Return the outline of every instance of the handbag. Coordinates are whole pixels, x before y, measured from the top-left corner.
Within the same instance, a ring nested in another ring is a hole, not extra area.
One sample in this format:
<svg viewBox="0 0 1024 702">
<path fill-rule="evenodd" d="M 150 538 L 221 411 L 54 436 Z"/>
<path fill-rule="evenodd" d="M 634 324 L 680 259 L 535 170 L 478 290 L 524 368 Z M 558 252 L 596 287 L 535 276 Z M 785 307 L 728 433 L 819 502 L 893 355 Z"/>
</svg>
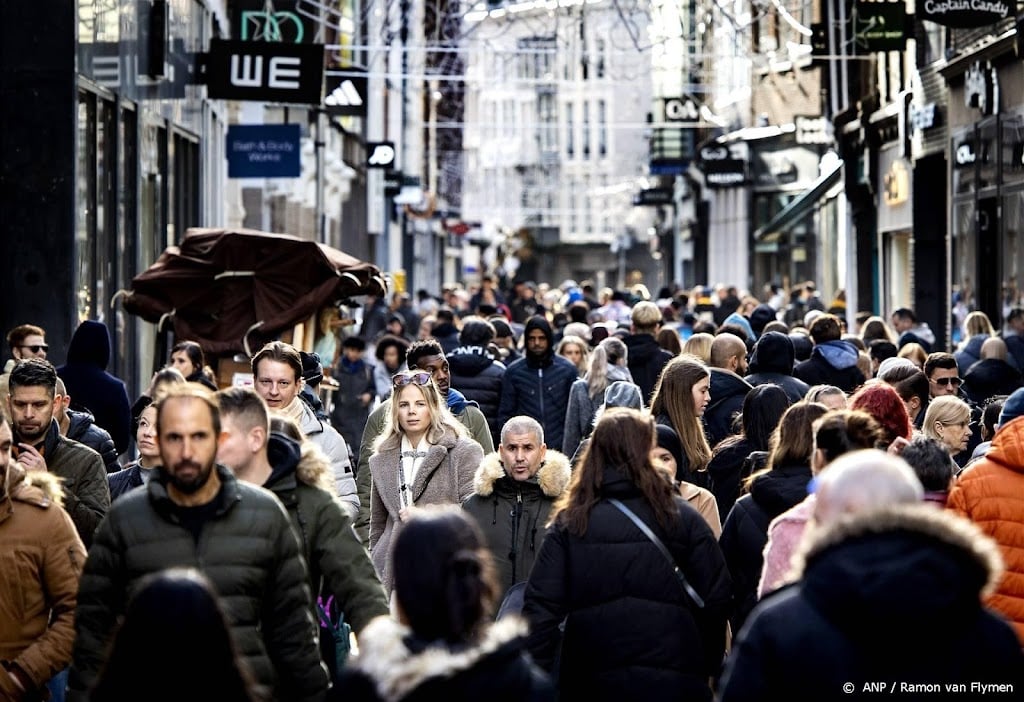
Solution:
<svg viewBox="0 0 1024 702">
<path fill-rule="evenodd" d="M 336 622 L 332 617 L 331 612 L 334 599 L 332 595 L 325 603 L 322 597 L 317 597 L 317 609 L 319 617 L 319 621 L 321 656 L 327 665 L 332 681 L 337 682 L 345 666 L 351 647 L 350 637 L 352 632 L 351 626 L 345 620 L 342 612 L 338 609 Z"/>
<path fill-rule="evenodd" d="M 609 502 L 633 522 L 640 530 L 656 547 L 671 567 L 684 592 L 700 610 L 705 607 L 705 602 L 690 584 L 665 545 L 642 520 L 619 500 L 614 498 L 609 498 Z"/>
</svg>

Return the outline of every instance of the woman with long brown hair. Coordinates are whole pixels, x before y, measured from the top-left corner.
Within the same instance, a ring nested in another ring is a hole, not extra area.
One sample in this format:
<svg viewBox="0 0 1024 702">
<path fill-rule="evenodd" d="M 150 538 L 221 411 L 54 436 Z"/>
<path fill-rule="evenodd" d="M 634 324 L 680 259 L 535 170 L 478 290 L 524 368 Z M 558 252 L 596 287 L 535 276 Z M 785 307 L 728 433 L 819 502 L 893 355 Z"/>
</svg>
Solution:
<svg viewBox="0 0 1024 702">
<path fill-rule="evenodd" d="M 707 488 L 709 482 L 706 468 L 712 456 L 701 419 L 710 400 L 710 371 L 704 363 L 694 356 L 683 354 L 672 359 L 664 368 L 652 396 L 650 411 L 658 423 L 672 427 L 682 443 L 686 465 L 678 466 L 677 478 Z"/>
<path fill-rule="evenodd" d="M 733 579 L 735 604 L 731 622 L 733 632 L 738 632 L 757 601 L 756 592 L 763 565 L 762 553 L 767 539 L 767 532 L 772 519 L 799 503 L 806 497 L 808 484 L 811 478 L 811 457 L 813 450 L 813 422 L 829 411 L 823 404 L 801 402 L 791 406 L 783 415 L 770 440 L 770 451 L 766 468 L 751 475 L 745 483 L 746 494 L 736 501 L 724 524 L 720 543 Z"/>
<path fill-rule="evenodd" d="M 725 621 L 730 594 L 729 574 L 711 530 L 698 513 L 684 502 L 651 459 L 655 443 L 655 423 L 650 416 L 635 410 L 613 408 L 601 415 L 566 493 L 555 504 L 551 524 L 529 578 L 523 612 L 532 625 L 528 645 L 537 663 L 551 671 L 556 665 L 559 625 L 565 621 L 558 671 L 561 699 L 711 699 L 708 679 L 715 675 L 724 651 Z M 665 553 L 643 530 L 652 532 L 670 553 Z"/>
</svg>

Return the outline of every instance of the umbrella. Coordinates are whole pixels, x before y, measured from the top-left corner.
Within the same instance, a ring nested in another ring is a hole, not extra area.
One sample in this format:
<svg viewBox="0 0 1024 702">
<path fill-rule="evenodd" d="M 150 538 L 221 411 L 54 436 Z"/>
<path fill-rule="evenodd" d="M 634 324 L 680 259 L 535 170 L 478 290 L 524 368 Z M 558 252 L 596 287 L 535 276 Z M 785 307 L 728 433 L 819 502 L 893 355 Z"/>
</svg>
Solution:
<svg viewBox="0 0 1024 702">
<path fill-rule="evenodd" d="M 196 341 L 212 356 L 244 351 L 251 356 L 250 341 L 264 343 L 307 319 L 321 308 L 358 295 L 387 293 L 387 285 L 378 268 L 329 246 L 290 235 L 239 229 L 214 229 L 192 228 L 187 231 L 180 246 L 169 246 L 152 266 L 134 278 L 123 302 L 125 310 L 160 325 L 168 317 L 173 321 L 176 338 Z"/>
</svg>

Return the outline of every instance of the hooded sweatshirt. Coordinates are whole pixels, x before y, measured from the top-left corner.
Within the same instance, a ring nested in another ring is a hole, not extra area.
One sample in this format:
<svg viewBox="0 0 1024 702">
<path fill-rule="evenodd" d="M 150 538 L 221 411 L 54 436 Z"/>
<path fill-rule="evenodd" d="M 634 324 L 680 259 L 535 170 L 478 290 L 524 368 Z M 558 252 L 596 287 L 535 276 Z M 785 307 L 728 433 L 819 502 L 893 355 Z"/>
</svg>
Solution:
<svg viewBox="0 0 1024 702">
<path fill-rule="evenodd" d="M 795 352 L 792 340 L 787 335 L 777 332 L 768 332 L 759 339 L 752 353 L 749 366 L 749 375 L 744 379 L 753 386 L 768 384 L 776 384 L 783 388 L 791 402 L 797 402 L 805 396 L 809 388 L 805 382 L 793 376 Z"/>
<path fill-rule="evenodd" d="M 65 364 L 56 369 L 74 403 L 88 408 L 94 416 L 96 424 L 109 432 L 119 453 L 124 453 L 129 448 L 131 433 L 131 407 L 124 382 L 105 371 L 111 356 L 111 342 L 107 327 L 99 322 L 86 320 L 78 327 L 71 340 Z"/>
<path fill-rule="evenodd" d="M 821 384 L 829 384 L 837 386 L 849 394 L 864 382 L 865 378 L 857 366 L 858 350 L 852 343 L 840 340 L 820 342 L 815 345 L 808 360 L 797 364 L 792 374 L 810 386 Z"/>
</svg>

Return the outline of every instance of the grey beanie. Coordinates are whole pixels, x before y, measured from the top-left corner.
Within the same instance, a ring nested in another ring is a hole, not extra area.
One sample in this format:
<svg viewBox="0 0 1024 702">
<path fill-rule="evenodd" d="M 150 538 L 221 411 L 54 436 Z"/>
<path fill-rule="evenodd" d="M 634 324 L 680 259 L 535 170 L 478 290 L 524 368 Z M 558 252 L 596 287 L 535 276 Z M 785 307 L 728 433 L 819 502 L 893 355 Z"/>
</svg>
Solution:
<svg viewBox="0 0 1024 702">
<path fill-rule="evenodd" d="M 642 410 L 643 406 L 641 391 L 639 387 L 633 383 L 626 381 L 615 381 L 606 388 L 604 398 L 604 405 L 607 407 L 621 407 Z"/>
<path fill-rule="evenodd" d="M 999 416 L 999 424 L 1000 428 L 1010 421 L 1020 416 L 1024 415 L 1024 387 L 1013 392 L 1007 399 L 1004 404 Z"/>
</svg>

